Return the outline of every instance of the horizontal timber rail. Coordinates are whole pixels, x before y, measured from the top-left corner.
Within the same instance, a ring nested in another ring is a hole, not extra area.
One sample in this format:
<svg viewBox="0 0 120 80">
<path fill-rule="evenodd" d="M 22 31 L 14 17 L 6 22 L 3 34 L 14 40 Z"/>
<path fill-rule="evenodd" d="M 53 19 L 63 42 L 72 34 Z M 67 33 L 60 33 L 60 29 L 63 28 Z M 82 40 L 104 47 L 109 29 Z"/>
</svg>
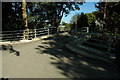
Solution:
<svg viewBox="0 0 120 80">
<path fill-rule="evenodd" d="M 90 35 L 90 36 L 87 40 L 89 41 L 85 42 L 85 43 L 95 47 L 96 48 L 104 49 L 106 51 L 110 53 L 115 53 L 116 49 L 115 47 L 116 45 L 116 40 L 120 38 L 119 37 L 111 36 L 104 35 L 97 33 L 89 33 L 85 35 Z"/>
<path fill-rule="evenodd" d="M 56 27 L 52 27 L 50 28 L 44 28 L 34 29 L 24 30 L 20 30 L 8 31 L 4 31 L 0 32 L 0 42 L 10 41 L 14 41 L 25 40 L 27 35 L 28 36 L 30 37 L 27 39 L 33 39 L 44 35 L 48 35 L 53 34 L 57 32 L 57 28 Z M 28 32 L 26 35 L 27 30 Z"/>
</svg>

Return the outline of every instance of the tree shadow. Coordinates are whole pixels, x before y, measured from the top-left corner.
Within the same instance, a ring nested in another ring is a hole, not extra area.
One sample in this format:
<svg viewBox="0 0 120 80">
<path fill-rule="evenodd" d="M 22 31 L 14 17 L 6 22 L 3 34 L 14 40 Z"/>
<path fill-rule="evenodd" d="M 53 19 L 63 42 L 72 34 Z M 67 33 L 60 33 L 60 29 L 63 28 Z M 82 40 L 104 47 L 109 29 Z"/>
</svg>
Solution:
<svg viewBox="0 0 120 80">
<path fill-rule="evenodd" d="M 57 62 L 52 62 L 50 63 L 54 65 L 59 69 L 63 71 L 60 73 L 68 77 L 69 78 L 119 78 L 120 74 L 118 66 L 117 66 L 114 64 L 108 63 L 103 61 L 97 60 L 96 60 L 83 56 L 77 54 L 68 50 L 65 46 L 68 42 L 73 42 L 73 38 L 69 37 L 71 36 L 61 35 L 57 35 L 53 37 L 50 37 L 43 39 L 45 41 L 43 42 L 36 48 L 34 49 L 37 49 L 38 53 L 43 54 L 48 54 L 54 56 L 49 58 L 52 60 L 54 60 Z"/>
<path fill-rule="evenodd" d="M 1 78 L 1 80 L 10 80 L 7 78 Z"/>
<path fill-rule="evenodd" d="M 14 53 L 16 56 L 20 56 L 20 52 L 14 49 L 12 45 L 8 44 L 10 45 L 2 45 L 0 46 L 0 50 L 8 50 L 10 53 Z"/>
</svg>

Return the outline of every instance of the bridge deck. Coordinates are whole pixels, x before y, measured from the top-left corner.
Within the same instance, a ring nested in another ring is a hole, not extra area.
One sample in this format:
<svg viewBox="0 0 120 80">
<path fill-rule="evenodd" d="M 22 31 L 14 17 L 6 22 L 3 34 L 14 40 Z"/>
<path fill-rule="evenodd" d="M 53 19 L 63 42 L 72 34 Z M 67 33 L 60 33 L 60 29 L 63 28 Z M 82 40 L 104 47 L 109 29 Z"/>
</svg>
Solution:
<svg viewBox="0 0 120 80">
<path fill-rule="evenodd" d="M 3 69 L 2 73 L 3 77 L 14 78 L 79 78 L 118 78 L 119 76 L 118 66 L 108 63 L 99 61 L 92 60 L 88 58 L 84 57 L 80 55 L 73 55 L 74 53 L 67 50 L 64 46 L 64 44 L 68 42 L 68 36 L 56 36 L 55 38 L 51 37 L 37 41 L 28 43 L 12 45 L 13 50 L 3 50 L 2 55 L 2 65 Z M 16 56 L 17 53 L 21 55 Z"/>
</svg>

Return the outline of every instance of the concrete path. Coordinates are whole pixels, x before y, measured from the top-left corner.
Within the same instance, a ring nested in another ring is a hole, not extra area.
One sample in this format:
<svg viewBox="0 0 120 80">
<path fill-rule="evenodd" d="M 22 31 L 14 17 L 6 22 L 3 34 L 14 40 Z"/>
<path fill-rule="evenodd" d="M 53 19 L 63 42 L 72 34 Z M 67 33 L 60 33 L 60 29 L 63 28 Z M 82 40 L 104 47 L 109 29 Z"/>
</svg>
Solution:
<svg viewBox="0 0 120 80">
<path fill-rule="evenodd" d="M 2 73 L 3 77 L 14 78 L 119 78 L 119 68 L 115 65 L 109 63 L 98 61 L 92 60 L 88 58 L 86 58 L 80 55 L 73 55 L 76 53 L 71 52 L 65 48 L 64 44 L 68 42 L 69 37 L 67 36 L 55 36 L 54 38 L 52 37 L 45 38 L 38 41 L 37 41 L 21 44 L 12 45 L 12 49 L 10 50 L 3 50 L 2 53 Z"/>
</svg>

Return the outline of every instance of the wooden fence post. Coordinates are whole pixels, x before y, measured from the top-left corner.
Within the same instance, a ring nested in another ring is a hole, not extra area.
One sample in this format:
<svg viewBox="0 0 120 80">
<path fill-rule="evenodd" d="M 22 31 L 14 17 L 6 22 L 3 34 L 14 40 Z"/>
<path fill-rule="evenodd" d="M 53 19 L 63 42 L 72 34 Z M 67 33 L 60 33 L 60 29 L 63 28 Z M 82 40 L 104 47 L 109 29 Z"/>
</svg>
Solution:
<svg viewBox="0 0 120 80">
<path fill-rule="evenodd" d="M 37 37 L 36 32 L 36 28 L 34 32 L 35 34 L 34 38 L 36 38 Z"/>
<path fill-rule="evenodd" d="M 25 39 L 25 31 L 24 29 L 23 36 L 24 41 Z"/>
<path fill-rule="evenodd" d="M 89 27 L 87 27 L 87 33 L 89 33 Z"/>
<path fill-rule="evenodd" d="M 48 36 L 49 34 L 49 27 L 48 29 Z"/>
</svg>

